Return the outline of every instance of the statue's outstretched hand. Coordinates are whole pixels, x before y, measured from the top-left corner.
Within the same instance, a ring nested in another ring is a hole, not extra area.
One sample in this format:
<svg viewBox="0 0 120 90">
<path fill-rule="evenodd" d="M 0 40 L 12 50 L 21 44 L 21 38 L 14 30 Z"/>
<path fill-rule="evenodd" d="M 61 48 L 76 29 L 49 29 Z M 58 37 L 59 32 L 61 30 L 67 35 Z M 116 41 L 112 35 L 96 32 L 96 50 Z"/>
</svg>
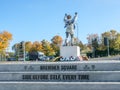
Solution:
<svg viewBox="0 0 120 90">
<path fill-rule="evenodd" d="M 66 12 L 65 15 L 66 16 L 67 16 Z"/>
<path fill-rule="evenodd" d="M 75 15 L 77 15 L 77 12 L 75 12 Z"/>
</svg>

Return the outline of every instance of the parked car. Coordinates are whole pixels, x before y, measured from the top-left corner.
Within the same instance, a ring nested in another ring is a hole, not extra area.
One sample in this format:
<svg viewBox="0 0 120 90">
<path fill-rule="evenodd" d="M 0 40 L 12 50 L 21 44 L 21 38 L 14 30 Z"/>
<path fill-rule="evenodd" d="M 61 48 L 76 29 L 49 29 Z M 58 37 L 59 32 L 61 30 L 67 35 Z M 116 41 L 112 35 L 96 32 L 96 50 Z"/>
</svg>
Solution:
<svg viewBox="0 0 120 90">
<path fill-rule="evenodd" d="M 7 61 L 16 61 L 16 58 L 12 57 L 8 58 L 7 57 Z"/>
</svg>

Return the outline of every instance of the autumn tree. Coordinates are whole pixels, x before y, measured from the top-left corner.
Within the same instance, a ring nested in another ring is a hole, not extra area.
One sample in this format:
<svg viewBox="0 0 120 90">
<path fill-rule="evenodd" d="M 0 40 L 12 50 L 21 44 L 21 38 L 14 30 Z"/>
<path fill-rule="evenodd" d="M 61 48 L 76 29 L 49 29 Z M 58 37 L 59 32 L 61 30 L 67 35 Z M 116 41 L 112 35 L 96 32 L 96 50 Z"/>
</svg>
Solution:
<svg viewBox="0 0 120 90">
<path fill-rule="evenodd" d="M 50 56 L 54 55 L 55 53 L 51 45 L 51 43 L 46 40 L 43 40 L 41 41 L 42 45 L 42 51 L 45 55 Z"/>
<path fill-rule="evenodd" d="M 115 50 L 120 50 L 120 33 L 117 33 L 115 41 L 115 44 L 113 46 Z"/>
<path fill-rule="evenodd" d="M 114 48 L 116 37 L 117 39 L 118 32 L 117 31 L 112 29 L 112 30 L 102 33 L 102 38 L 106 38 L 104 37 L 108 38 L 109 42 L 109 44 L 110 48 Z"/>
<path fill-rule="evenodd" d="M 30 52 L 30 51 L 32 47 L 32 42 L 28 41 L 26 42 L 25 43 L 25 50 L 26 52 Z"/>
<path fill-rule="evenodd" d="M 62 45 L 63 40 L 61 36 L 55 35 L 57 36 L 54 36 L 51 40 L 53 44 L 60 46 Z"/>
<path fill-rule="evenodd" d="M 98 40 L 96 40 L 94 39 L 91 45 L 94 47 L 96 47 L 96 52 L 94 53 L 98 56 L 107 56 L 108 54 L 108 49 L 110 54 L 110 55 L 114 55 L 118 53 L 119 53 L 120 49 L 120 33 L 119 33 L 115 30 L 112 29 L 112 30 L 105 32 L 102 33 Z M 91 40 L 91 37 L 87 38 L 90 40 Z"/>
<path fill-rule="evenodd" d="M 110 29 L 110 33 L 112 34 L 110 34 L 112 39 L 115 39 L 118 33 L 117 31 L 112 29 L 111 31 Z"/>
<path fill-rule="evenodd" d="M 12 39 L 12 34 L 6 31 L 4 31 L 0 33 L 0 51 L 4 50 L 5 49 L 9 46 L 9 44 Z"/>
<path fill-rule="evenodd" d="M 109 36 L 109 33 L 106 32 L 105 33 L 101 34 L 101 36 L 98 36 L 98 34 L 90 34 L 90 35 L 89 34 L 87 38 L 88 39 L 88 47 L 91 49 L 91 52 L 90 53 L 92 52 L 92 57 L 98 57 L 98 56 L 102 56 L 101 54 L 102 54 L 102 52 L 104 52 L 108 48 L 104 45 L 104 41 L 103 40 L 105 39 L 103 37 L 106 37 L 107 36 L 107 37 Z M 102 37 L 102 38 L 101 38 Z"/>
<path fill-rule="evenodd" d="M 5 50 L 9 45 L 9 44 L 12 39 L 12 34 L 6 31 L 2 31 L 1 33 L 0 31 L 0 58 L 2 61 L 4 56 L 5 58 L 6 52 L 5 54 Z"/>
<path fill-rule="evenodd" d="M 63 41 L 62 37 L 58 35 L 54 36 L 51 40 L 52 44 L 51 42 L 51 47 L 52 47 L 55 53 L 55 56 L 59 56 L 60 48 L 61 44 L 62 46 Z"/>
<path fill-rule="evenodd" d="M 108 43 L 109 47 L 110 51 L 109 49 L 111 55 L 115 54 L 115 47 L 118 47 L 119 43 L 115 41 L 119 41 L 116 39 L 119 39 L 119 37 L 117 37 L 119 33 L 115 30 L 112 29 L 112 30 L 102 33 L 102 38 L 106 37 L 107 38 L 108 38 L 109 45 Z M 107 46 L 106 47 L 107 49 Z"/>
<path fill-rule="evenodd" d="M 35 41 L 35 43 L 34 41 L 30 50 L 30 52 L 33 51 L 42 51 L 42 43 L 37 41 Z M 28 44 L 30 45 L 30 43 Z M 30 47 L 31 46 L 29 46 L 29 47 Z"/>
</svg>

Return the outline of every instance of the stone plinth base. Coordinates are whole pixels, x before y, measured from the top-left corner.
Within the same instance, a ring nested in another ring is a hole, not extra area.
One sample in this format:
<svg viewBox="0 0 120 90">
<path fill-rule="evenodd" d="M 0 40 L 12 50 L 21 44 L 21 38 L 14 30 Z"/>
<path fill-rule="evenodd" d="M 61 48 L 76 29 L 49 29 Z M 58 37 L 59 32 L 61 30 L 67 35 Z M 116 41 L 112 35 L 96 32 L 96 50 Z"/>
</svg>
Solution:
<svg viewBox="0 0 120 90">
<path fill-rule="evenodd" d="M 60 49 L 60 56 L 64 57 L 63 58 L 70 57 L 73 56 L 71 57 L 76 57 L 80 56 L 80 50 L 79 46 L 61 46 Z"/>
</svg>

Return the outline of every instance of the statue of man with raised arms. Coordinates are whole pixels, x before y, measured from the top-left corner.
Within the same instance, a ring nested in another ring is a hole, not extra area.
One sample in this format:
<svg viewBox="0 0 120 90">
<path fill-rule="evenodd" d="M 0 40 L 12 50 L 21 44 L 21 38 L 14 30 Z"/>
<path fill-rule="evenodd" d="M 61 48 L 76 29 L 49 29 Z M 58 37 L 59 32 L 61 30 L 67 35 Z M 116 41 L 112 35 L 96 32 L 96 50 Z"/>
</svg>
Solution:
<svg viewBox="0 0 120 90">
<path fill-rule="evenodd" d="M 72 19 L 71 15 L 69 15 L 65 14 L 64 19 L 66 31 L 66 34 L 65 45 L 68 46 L 68 41 L 69 43 L 68 39 L 70 35 L 71 38 L 71 46 L 75 45 L 74 44 L 74 34 L 75 26 L 75 22 L 77 19 L 77 15 L 78 15 L 76 11 L 75 13 L 75 15 Z"/>
</svg>

